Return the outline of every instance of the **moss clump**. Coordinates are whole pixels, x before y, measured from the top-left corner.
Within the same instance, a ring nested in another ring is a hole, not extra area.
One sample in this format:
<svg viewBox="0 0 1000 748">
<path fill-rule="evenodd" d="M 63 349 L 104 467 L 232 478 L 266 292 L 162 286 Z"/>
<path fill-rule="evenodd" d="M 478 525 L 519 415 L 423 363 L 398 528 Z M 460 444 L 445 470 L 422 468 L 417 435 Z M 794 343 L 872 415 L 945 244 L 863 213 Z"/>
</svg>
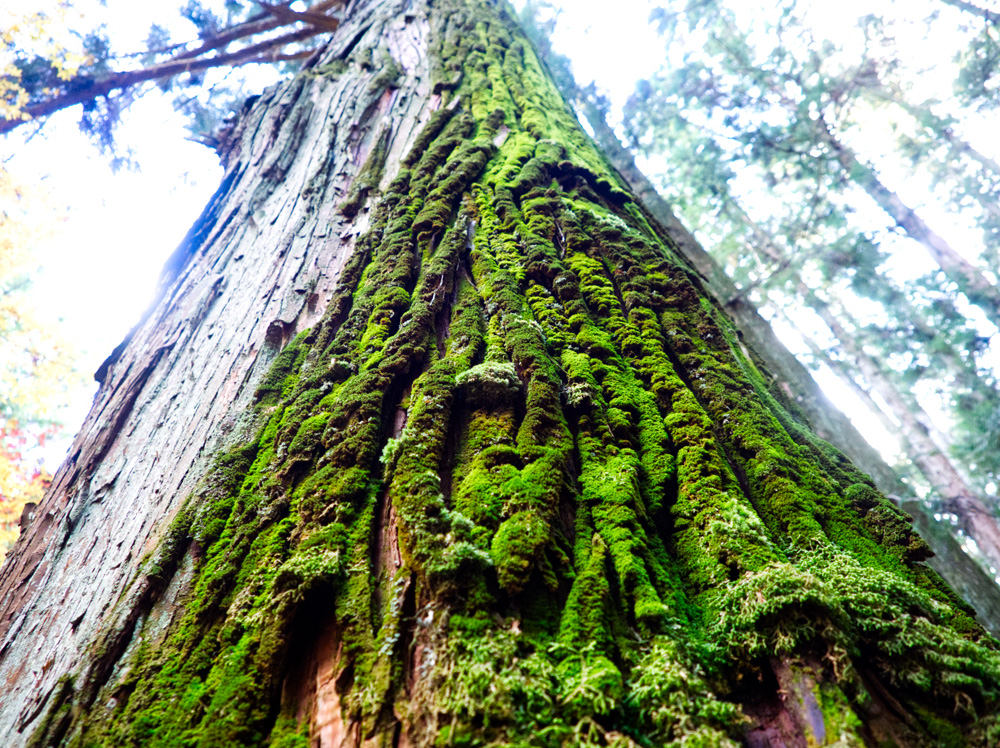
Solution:
<svg viewBox="0 0 1000 748">
<path fill-rule="evenodd" d="M 490 407 L 517 401 L 522 391 L 521 383 L 512 364 L 486 362 L 473 367 L 459 374 L 455 383 L 470 404 Z"/>
<path fill-rule="evenodd" d="M 863 688 L 858 670 L 884 679 L 941 706 L 965 701 L 971 713 L 1000 696 L 1000 654 L 967 639 L 947 626 L 948 608 L 925 591 L 890 572 L 865 567 L 846 553 L 802 552 L 792 563 L 778 564 L 738 580 L 713 605 L 716 622 L 707 635 L 719 663 L 747 661 L 766 656 L 789 655 L 820 646 L 840 681 L 856 689 Z"/>
<path fill-rule="evenodd" d="M 549 541 L 548 525 L 537 511 L 523 510 L 512 515 L 502 523 L 491 544 L 492 557 L 497 570 L 498 580 L 503 587 L 514 592 L 523 589 Z"/>
<path fill-rule="evenodd" d="M 629 677 L 626 701 L 627 707 L 647 727 L 643 734 L 666 745 L 677 746 L 695 745 L 710 748 L 735 748 L 740 744 L 734 738 L 745 719 L 736 705 L 722 700 L 712 693 L 703 673 L 684 656 L 677 643 L 665 637 L 655 637 L 641 654 Z"/>
</svg>

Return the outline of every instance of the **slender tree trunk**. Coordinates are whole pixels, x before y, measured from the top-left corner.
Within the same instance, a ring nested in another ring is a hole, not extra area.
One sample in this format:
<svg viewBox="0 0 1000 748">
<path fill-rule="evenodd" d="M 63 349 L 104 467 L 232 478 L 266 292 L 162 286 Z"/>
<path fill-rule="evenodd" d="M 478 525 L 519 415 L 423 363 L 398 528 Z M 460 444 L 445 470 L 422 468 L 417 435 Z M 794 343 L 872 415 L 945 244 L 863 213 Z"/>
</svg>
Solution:
<svg viewBox="0 0 1000 748">
<path fill-rule="evenodd" d="M 865 380 L 870 390 L 882 398 L 894 418 L 899 422 L 904 417 L 920 428 L 944 459 L 948 442 L 946 437 L 934 424 L 934 420 L 913 394 L 901 387 L 867 350 L 858 338 L 859 325 L 852 315 L 841 308 L 835 312 L 828 303 L 819 299 L 815 293 L 800 283 L 797 292 L 809 301 L 809 306 L 836 336 L 838 346 L 857 371 Z"/>
<path fill-rule="evenodd" d="M 937 140 L 946 142 L 955 156 L 965 156 L 975 162 L 987 172 L 995 177 L 1000 177 L 1000 163 L 980 151 L 958 134 L 952 126 L 952 120 L 937 115 L 926 105 L 914 104 L 897 85 L 880 81 L 877 85 L 864 89 L 877 99 L 895 105 L 910 115 L 917 124 L 930 130 Z"/>
<path fill-rule="evenodd" d="M 837 345 L 843 357 L 835 360 L 811 338 L 800 330 L 813 356 L 828 366 L 848 388 L 858 396 L 888 431 L 900 431 L 899 425 L 903 419 L 912 427 L 920 430 L 927 438 L 920 443 L 924 450 L 933 445 L 942 459 L 947 460 L 943 434 L 933 427 L 931 417 L 913 397 L 901 391 L 896 382 L 892 382 L 877 362 L 853 337 L 851 331 L 844 328 L 840 315 L 834 315 L 824 302 L 815 302 L 809 306 L 829 325 L 833 322 L 842 333 L 851 337 L 842 340 L 838 338 Z M 908 453 L 913 454 L 920 452 L 915 445 L 907 443 Z M 873 397 L 873 392 L 883 400 L 881 406 Z M 868 387 L 861 386 L 858 382 L 860 376 Z M 789 324 L 795 324 L 783 313 Z"/>
<path fill-rule="evenodd" d="M 28 531 L 2 570 L 1 726 L 9 745 L 144 746 L 700 745 L 705 746 L 936 745 L 946 738 L 986 747 L 994 738 L 1000 666 L 994 643 L 923 561 L 929 552 L 900 512 L 840 455 L 793 423 L 737 340 L 736 331 L 586 138 L 506 12 L 486 0 L 358 0 L 329 48 L 293 81 L 266 93 L 243 119 L 222 188 L 168 271 L 159 303 L 105 367 L 95 410 Z"/>
<path fill-rule="evenodd" d="M 853 367 L 844 359 L 836 359 L 806 332 L 798 328 L 785 309 L 779 309 L 778 313 L 785 322 L 795 328 L 807 347 L 813 360 L 826 366 L 868 409 L 877 419 L 885 430 L 891 433 L 897 429 L 897 424 L 874 399 L 870 391 L 859 384 Z"/>
<path fill-rule="evenodd" d="M 935 520 L 922 503 L 914 499 L 902 499 L 900 505 L 915 521 L 915 525 L 936 555 L 928 563 L 945 578 L 948 582 L 976 611 L 979 619 L 994 636 L 1000 635 L 1000 589 L 993 574 L 988 574 L 966 553 L 945 524 Z M 906 439 L 904 435 L 921 424 L 910 424 L 902 429 L 897 426 L 899 419 L 894 421 L 872 397 L 869 391 L 859 385 L 845 361 L 834 359 L 808 335 L 800 331 L 814 358 L 822 362 L 863 402 L 889 432 L 897 431 L 903 439 L 903 445 L 907 455 L 921 454 L 921 450 Z M 936 472 L 928 477 L 919 469 L 929 461 L 921 460 L 919 464 L 913 460 L 918 471 L 930 484 L 939 477 Z M 935 468 L 946 456 L 941 452 L 930 464 Z M 794 325 L 793 321 L 783 314 L 788 324 Z M 904 411 L 902 417 L 909 419 L 909 411 Z M 904 491 L 905 495 L 911 495 L 913 491 Z M 934 486 L 936 493 L 941 488 Z M 926 439 L 922 447 L 927 448 Z"/>
<path fill-rule="evenodd" d="M 994 159 L 982 153 L 954 132 L 952 128 L 943 124 L 935 133 L 944 138 L 951 148 L 953 154 L 967 157 L 976 163 L 989 175 L 995 179 L 1000 178 L 1000 164 Z"/>
<path fill-rule="evenodd" d="M 941 497 L 944 509 L 956 515 L 962 528 L 976 543 L 980 551 L 994 571 L 1000 570 L 1000 530 L 996 517 L 968 484 L 964 477 L 932 437 L 927 426 L 921 422 L 912 403 L 904 399 L 893 385 L 887 381 L 875 362 L 863 350 L 850 350 L 852 337 L 826 305 L 817 302 L 813 307 L 823 321 L 831 330 L 842 346 L 848 347 L 846 353 L 855 364 L 869 386 L 883 398 L 893 414 L 900 422 L 900 433 L 912 451 L 909 456 L 928 481 L 936 494 Z"/>
<path fill-rule="evenodd" d="M 900 507 L 913 518 L 915 527 L 934 550 L 935 555 L 927 563 L 944 576 L 958 593 L 974 607 L 994 636 L 1000 635 L 1000 595 L 995 575 L 987 574 L 963 549 L 961 545 L 942 522 L 937 521 L 922 502 L 915 500 L 903 500 Z"/>
<path fill-rule="evenodd" d="M 829 148 L 831 153 L 840 163 L 844 169 L 907 234 L 922 245 L 948 278 L 954 282 L 970 301 L 980 307 L 993 324 L 1000 328 L 1000 290 L 989 281 L 982 272 L 955 250 L 945 239 L 935 232 L 909 207 L 898 196 L 881 182 L 873 169 L 859 160 L 854 152 L 836 138 L 821 118 L 815 121 L 816 137 Z"/>
<path fill-rule="evenodd" d="M 992 24 L 1000 25 L 1000 13 L 987 9 L 967 0 L 940 0 L 945 4 L 950 5 L 973 15 L 981 17 L 985 19 Z"/>
</svg>

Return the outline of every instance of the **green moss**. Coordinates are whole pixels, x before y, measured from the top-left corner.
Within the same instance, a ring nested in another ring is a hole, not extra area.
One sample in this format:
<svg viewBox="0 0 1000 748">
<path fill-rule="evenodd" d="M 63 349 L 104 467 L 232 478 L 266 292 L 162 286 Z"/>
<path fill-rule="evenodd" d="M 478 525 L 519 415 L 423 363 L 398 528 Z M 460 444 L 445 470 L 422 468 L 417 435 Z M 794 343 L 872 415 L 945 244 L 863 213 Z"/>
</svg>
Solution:
<svg viewBox="0 0 1000 748">
<path fill-rule="evenodd" d="M 254 396 L 259 407 L 274 405 L 294 388 L 297 382 L 297 373 L 302 364 L 307 350 L 304 343 L 306 333 L 302 333 L 281 351 L 258 387 Z"/>
<path fill-rule="evenodd" d="M 27 743 L 28 748 L 42 748 L 47 745 L 56 744 L 63 740 L 73 720 L 73 711 L 72 698 L 74 694 L 74 685 L 72 677 L 64 676 L 57 683 L 53 689 L 47 712 L 31 736 Z"/>
<path fill-rule="evenodd" d="M 594 534 L 588 556 L 577 555 L 581 568 L 575 579 L 563 612 L 560 630 L 560 642 L 572 646 L 585 646 L 592 642 L 602 651 L 609 651 L 612 642 L 611 627 L 612 616 L 609 604 L 611 597 L 611 586 L 607 571 L 608 555 L 607 546 L 599 534 Z"/>
<path fill-rule="evenodd" d="M 390 53 L 384 50 L 378 50 L 377 55 L 380 61 L 380 67 L 377 75 L 374 77 L 369 85 L 369 93 L 382 93 L 385 89 L 397 88 L 399 81 L 403 76 L 403 72 Z"/>
<path fill-rule="evenodd" d="M 706 637 L 720 666 L 776 654 L 789 655 L 820 645 L 840 681 L 861 689 L 857 668 L 872 671 L 926 704 L 966 703 L 970 711 L 997 698 L 1000 657 L 994 649 L 968 640 L 947 626 L 948 609 L 918 587 L 890 572 L 866 567 L 845 553 L 803 552 L 793 565 L 781 564 L 747 576 L 721 593 L 712 604 L 714 623 Z"/>
<path fill-rule="evenodd" d="M 627 707 L 644 727 L 641 734 L 669 745 L 694 745 L 715 748 L 736 748 L 740 743 L 735 739 L 745 719 L 737 706 L 720 699 L 713 693 L 697 666 L 687 662 L 678 644 L 665 637 L 656 637 L 648 645 L 639 658 L 628 679 L 626 701 Z"/>
<path fill-rule="evenodd" d="M 313 744 L 309 734 L 309 726 L 307 722 L 300 723 L 292 716 L 284 716 L 279 717 L 269 737 L 268 748 L 311 748 Z"/>
<path fill-rule="evenodd" d="M 916 717 L 934 737 L 941 748 L 966 748 L 968 743 L 959 728 L 926 709 L 918 708 L 916 712 Z"/>
<path fill-rule="evenodd" d="M 538 511 L 523 510 L 515 513 L 502 523 L 491 544 L 492 558 L 497 571 L 500 584 L 509 591 L 515 592 L 523 589 L 549 541 L 549 526 Z"/>
</svg>

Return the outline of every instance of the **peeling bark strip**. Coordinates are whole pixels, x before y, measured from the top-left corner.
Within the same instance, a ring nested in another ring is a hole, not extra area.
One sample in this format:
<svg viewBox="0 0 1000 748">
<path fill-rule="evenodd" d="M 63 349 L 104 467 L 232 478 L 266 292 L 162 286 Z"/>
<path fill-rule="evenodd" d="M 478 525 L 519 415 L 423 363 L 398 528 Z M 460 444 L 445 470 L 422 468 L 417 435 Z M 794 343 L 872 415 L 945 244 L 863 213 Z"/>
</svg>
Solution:
<svg viewBox="0 0 1000 748">
<path fill-rule="evenodd" d="M 0 728 L 14 746 L 198 746 L 647 745 L 752 746 L 997 744 L 1000 660 L 994 644 L 923 561 L 928 551 L 900 512 L 839 454 L 807 433 L 778 405 L 724 313 L 707 297 L 587 139 L 504 9 L 484 0 L 353 2 L 337 37 L 307 72 L 262 96 L 241 124 L 225 187 L 170 271 L 162 298 L 110 364 L 91 418 L 32 526 L 0 575 L 4 603 Z"/>
</svg>

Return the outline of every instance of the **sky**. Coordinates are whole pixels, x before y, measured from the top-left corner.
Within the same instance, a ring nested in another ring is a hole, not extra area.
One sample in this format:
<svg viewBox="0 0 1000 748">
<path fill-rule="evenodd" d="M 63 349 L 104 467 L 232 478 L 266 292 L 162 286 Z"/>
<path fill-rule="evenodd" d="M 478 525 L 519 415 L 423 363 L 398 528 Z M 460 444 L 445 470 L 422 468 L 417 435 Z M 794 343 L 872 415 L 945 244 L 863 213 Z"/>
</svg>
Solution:
<svg viewBox="0 0 1000 748">
<path fill-rule="evenodd" d="M 72 110 L 54 116 L 41 135 L 19 149 L 6 166 L 15 179 L 25 183 L 40 179 L 52 210 L 44 216 L 53 233 L 35 250 L 40 266 L 30 290 L 38 318 L 56 328 L 76 352 L 79 368 L 86 378 L 63 417 L 68 434 L 75 432 L 85 416 L 96 388 L 91 375 L 137 320 L 150 301 L 163 262 L 183 236 L 217 186 L 223 170 L 207 148 L 184 140 L 183 123 L 164 99 L 141 100 L 121 129 L 142 164 L 139 170 L 112 172 L 105 157 L 99 154 L 77 128 Z M 57 462 L 69 444 L 57 439 L 46 454 L 46 464 Z"/>
<path fill-rule="evenodd" d="M 49 219 L 55 229 L 53 237 L 37 249 L 41 267 L 33 289 L 39 312 L 58 325 L 78 351 L 80 370 L 89 376 L 135 323 L 150 300 L 163 261 L 176 247 L 220 181 L 223 172 L 212 150 L 185 139 L 184 118 L 174 112 L 168 98 L 155 92 L 140 99 L 125 116 L 117 133 L 119 146 L 130 151 L 138 168 L 114 171 L 76 126 L 77 112 L 70 110 L 52 117 L 41 132 L 26 142 L 16 136 L 0 143 L 0 155 L 15 179 L 45 184 L 57 209 Z M 571 57 L 575 74 L 581 82 L 595 81 L 618 106 L 632 93 L 635 81 L 655 70 L 668 55 L 647 20 L 655 3 L 644 0 L 618 0 L 612 5 L 594 0 L 565 0 L 552 46 Z M 194 28 L 175 13 L 179 2 L 134 3 L 127 0 L 79 0 L 73 4 L 88 23 L 106 21 L 118 49 L 141 49 L 151 18 L 172 28 L 176 38 L 191 38 Z M 886 0 L 842 0 L 837 3 L 815 2 L 813 10 L 817 27 L 848 34 L 859 14 Z M 884 451 L 898 450 L 891 436 L 856 404 L 851 414 Z M 86 414 L 95 386 L 84 387 L 64 419 L 71 435 Z M 855 398 L 830 373 L 818 377 L 836 402 L 850 404 Z M 67 442 L 56 443 L 46 455 L 51 470 L 60 460 Z M 273 71 L 256 71 L 258 87 L 274 79 Z M 35 7 L 29 0 L 7 0 L 7 8 Z M 911 197 L 915 203 L 928 203 L 927 188 Z M 794 347 L 794 337 L 785 329 L 784 338 Z M 935 86 L 935 76 L 926 76 L 926 86 Z M 873 124 L 872 137 L 883 137 Z M 901 269 L 914 268 L 911 259 Z M 919 189 L 910 182 L 904 188 Z"/>
</svg>

